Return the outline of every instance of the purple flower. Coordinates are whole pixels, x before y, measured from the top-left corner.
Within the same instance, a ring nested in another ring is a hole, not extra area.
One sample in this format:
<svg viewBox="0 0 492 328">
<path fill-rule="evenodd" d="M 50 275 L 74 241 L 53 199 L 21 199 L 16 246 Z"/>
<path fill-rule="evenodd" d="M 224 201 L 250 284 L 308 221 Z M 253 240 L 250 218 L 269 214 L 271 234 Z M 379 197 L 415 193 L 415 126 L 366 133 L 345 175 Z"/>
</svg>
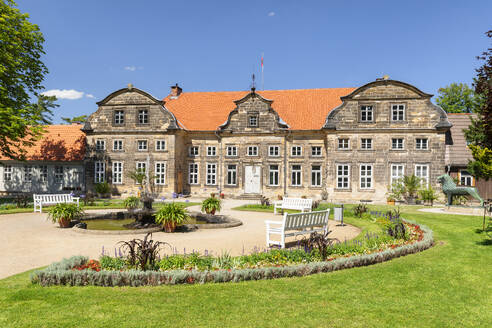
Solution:
<svg viewBox="0 0 492 328">
<path fill-rule="evenodd" d="M 190 201 L 187 199 L 184 201 L 187 203 Z"/>
</svg>

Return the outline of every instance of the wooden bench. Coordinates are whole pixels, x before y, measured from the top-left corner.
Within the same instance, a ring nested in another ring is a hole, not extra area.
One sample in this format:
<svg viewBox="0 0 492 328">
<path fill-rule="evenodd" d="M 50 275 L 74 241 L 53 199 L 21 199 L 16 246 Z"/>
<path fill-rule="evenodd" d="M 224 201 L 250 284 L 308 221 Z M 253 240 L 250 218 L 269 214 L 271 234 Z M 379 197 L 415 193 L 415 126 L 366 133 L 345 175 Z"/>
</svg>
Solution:
<svg viewBox="0 0 492 328">
<path fill-rule="evenodd" d="M 284 198 L 284 199 L 280 201 L 274 202 L 274 214 L 278 213 L 277 212 L 277 208 L 286 209 L 301 210 L 302 212 L 307 211 L 311 211 L 312 207 L 312 199 L 294 198 Z"/>
<path fill-rule="evenodd" d="M 74 197 L 70 194 L 33 194 L 34 206 L 34 212 L 38 212 L 42 213 L 42 205 L 53 205 L 61 203 L 76 203 L 79 207 L 79 197 Z"/>
<path fill-rule="evenodd" d="M 266 227 L 266 244 L 268 248 L 271 245 L 279 245 L 281 248 L 285 248 L 285 238 L 287 237 L 316 232 L 327 232 L 330 209 L 326 210 L 302 213 L 296 213 L 292 214 L 284 213 L 283 220 L 281 221 L 273 221 L 269 220 L 265 221 Z M 280 235 L 280 241 L 275 241 L 270 239 L 270 235 L 273 234 Z"/>
</svg>

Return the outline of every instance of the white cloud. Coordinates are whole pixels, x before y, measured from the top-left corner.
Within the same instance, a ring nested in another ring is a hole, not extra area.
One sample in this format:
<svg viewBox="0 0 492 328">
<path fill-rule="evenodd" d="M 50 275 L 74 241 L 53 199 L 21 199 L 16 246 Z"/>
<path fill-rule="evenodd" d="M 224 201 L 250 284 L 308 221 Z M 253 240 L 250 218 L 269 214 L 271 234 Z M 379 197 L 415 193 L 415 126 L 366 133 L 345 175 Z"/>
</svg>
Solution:
<svg viewBox="0 0 492 328">
<path fill-rule="evenodd" d="M 95 98 L 95 96 L 91 94 L 86 94 L 85 96 L 88 98 Z"/>
<path fill-rule="evenodd" d="M 268 13 L 268 16 L 271 17 L 275 16 L 275 12 L 272 11 Z"/>
<path fill-rule="evenodd" d="M 125 66 L 124 69 L 129 71 L 133 71 L 132 72 L 136 70 L 138 68 L 134 66 Z"/>
<path fill-rule="evenodd" d="M 65 99 L 74 100 L 82 98 L 84 96 L 84 92 L 75 90 L 73 89 L 68 90 L 66 89 L 61 90 L 59 89 L 54 89 L 43 92 L 42 95 L 49 96 L 54 96 L 58 99 Z"/>
</svg>

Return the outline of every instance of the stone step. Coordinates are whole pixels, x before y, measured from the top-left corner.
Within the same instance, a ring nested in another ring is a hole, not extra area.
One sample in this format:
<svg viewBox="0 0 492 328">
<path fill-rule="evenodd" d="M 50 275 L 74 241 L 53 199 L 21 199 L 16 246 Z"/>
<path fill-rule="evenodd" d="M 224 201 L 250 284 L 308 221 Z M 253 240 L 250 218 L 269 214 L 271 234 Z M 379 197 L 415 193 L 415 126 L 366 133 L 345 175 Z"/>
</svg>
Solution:
<svg viewBox="0 0 492 328">
<path fill-rule="evenodd" d="M 260 194 L 243 194 L 236 197 L 235 198 L 235 199 L 248 200 L 260 200 L 262 195 Z"/>
</svg>

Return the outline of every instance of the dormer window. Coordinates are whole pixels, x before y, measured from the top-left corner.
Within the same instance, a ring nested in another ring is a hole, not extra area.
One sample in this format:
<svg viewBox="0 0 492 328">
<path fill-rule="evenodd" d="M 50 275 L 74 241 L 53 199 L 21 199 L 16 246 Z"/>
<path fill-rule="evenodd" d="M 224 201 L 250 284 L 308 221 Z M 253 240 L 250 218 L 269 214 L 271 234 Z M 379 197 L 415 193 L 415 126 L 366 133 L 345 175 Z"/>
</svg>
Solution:
<svg viewBox="0 0 492 328">
<path fill-rule="evenodd" d="M 120 125 L 124 124 L 124 111 L 122 110 L 115 110 L 114 115 L 114 124 L 116 125 Z"/>
<path fill-rule="evenodd" d="M 405 119 L 405 105 L 403 104 L 393 104 L 391 113 L 392 121 L 404 121 Z"/>
<path fill-rule="evenodd" d="M 373 106 L 361 106 L 360 109 L 360 121 L 363 122 L 373 122 Z"/>
<path fill-rule="evenodd" d="M 148 110 L 144 109 L 145 110 L 139 110 L 138 113 L 138 120 L 139 124 L 147 124 L 149 123 L 149 119 Z"/>
<path fill-rule="evenodd" d="M 258 127 L 258 115 L 249 115 L 248 118 L 248 126 L 251 127 Z"/>
</svg>

